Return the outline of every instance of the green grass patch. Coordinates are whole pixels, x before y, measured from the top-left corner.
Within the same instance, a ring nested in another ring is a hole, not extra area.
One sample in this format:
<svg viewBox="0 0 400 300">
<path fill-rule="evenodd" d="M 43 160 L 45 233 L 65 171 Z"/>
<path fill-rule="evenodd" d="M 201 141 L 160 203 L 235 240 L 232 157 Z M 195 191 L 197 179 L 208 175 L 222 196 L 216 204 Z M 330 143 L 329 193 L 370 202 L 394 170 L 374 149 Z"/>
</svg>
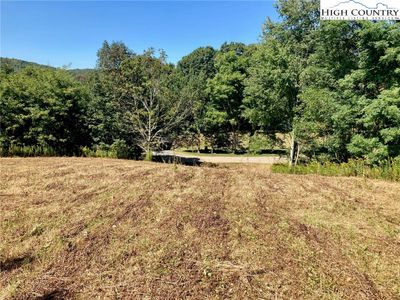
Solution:
<svg viewBox="0 0 400 300">
<path fill-rule="evenodd" d="M 308 164 L 302 164 L 291 167 L 285 164 L 274 164 L 271 170 L 275 173 L 298 174 L 316 174 L 326 176 L 352 176 L 396 181 L 400 181 L 400 159 L 392 159 L 394 160 L 389 160 L 379 165 L 370 165 L 364 160 L 350 160 L 345 163 L 337 163 L 325 162 L 327 163 L 312 162 Z"/>
</svg>

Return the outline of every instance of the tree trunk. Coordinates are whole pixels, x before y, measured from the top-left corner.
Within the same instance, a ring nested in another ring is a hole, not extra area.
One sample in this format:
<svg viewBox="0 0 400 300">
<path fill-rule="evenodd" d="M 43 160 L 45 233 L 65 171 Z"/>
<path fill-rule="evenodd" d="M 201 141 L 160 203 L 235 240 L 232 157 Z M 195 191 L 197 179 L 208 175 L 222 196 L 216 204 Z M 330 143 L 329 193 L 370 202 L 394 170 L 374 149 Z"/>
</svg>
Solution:
<svg viewBox="0 0 400 300">
<path fill-rule="evenodd" d="M 200 153 L 201 145 L 201 141 L 200 134 L 198 134 L 196 138 L 197 144 L 197 153 Z"/>
<path fill-rule="evenodd" d="M 300 152 L 300 146 L 301 145 L 297 144 L 297 149 L 296 154 L 295 161 L 294 165 L 296 166 L 297 165 Z"/>
<path fill-rule="evenodd" d="M 290 152 L 289 165 L 290 166 L 291 166 L 295 163 L 296 159 L 296 154 L 298 145 L 296 139 L 294 129 L 292 132 L 292 139 Z"/>
<path fill-rule="evenodd" d="M 236 153 L 236 152 L 238 148 L 238 137 L 236 132 L 233 128 L 232 130 L 232 149 L 230 149 L 234 152 L 232 153 Z"/>
<path fill-rule="evenodd" d="M 153 155 L 150 147 L 150 143 L 147 143 L 145 156 L 145 160 L 148 161 L 152 161 L 152 157 Z"/>
</svg>

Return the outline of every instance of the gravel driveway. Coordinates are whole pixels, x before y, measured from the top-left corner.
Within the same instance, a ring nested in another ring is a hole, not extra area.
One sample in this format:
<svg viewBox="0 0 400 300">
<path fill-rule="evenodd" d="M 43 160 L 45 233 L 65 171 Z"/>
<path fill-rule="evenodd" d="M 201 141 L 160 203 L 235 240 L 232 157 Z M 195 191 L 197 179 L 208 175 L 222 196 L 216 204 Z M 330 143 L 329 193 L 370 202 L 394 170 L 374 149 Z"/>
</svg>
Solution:
<svg viewBox="0 0 400 300">
<path fill-rule="evenodd" d="M 181 157 L 188 158 L 198 158 L 200 162 L 219 163 L 240 163 L 263 164 L 267 164 L 282 163 L 286 162 L 286 158 L 282 156 L 281 157 L 277 156 L 223 156 L 219 155 L 211 156 L 213 155 L 201 156 L 202 155 L 197 156 L 193 153 L 184 154 L 180 153 L 176 153 L 170 150 L 165 150 L 167 151 L 154 152 L 154 155 L 161 155 Z"/>
</svg>

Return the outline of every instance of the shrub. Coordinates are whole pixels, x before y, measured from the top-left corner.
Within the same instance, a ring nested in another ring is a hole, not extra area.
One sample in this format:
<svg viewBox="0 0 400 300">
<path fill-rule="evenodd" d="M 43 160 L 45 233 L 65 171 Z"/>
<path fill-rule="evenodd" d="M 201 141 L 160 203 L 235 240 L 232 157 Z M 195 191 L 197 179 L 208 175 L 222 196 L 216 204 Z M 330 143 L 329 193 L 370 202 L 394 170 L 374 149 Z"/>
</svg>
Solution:
<svg viewBox="0 0 400 300">
<path fill-rule="evenodd" d="M 119 158 L 123 159 L 136 158 L 137 154 L 136 153 L 137 151 L 135 147 L 129 147 L 124 140 L 117 139 L 110 145 L 103 143 L 95 146 L 92 149 L 86 146 L 81 148 L 81 152 L 82 156 L 87 157 L 92 157 L 113 158 Z"/>
<path fill-rule="evenodd" d="M 267 135 L 259 133 L 255 133 L 254 135 L 250 137 L 249 144 L 248 149 L 249 147 L 249 152 L 253 154 L 261 154 L 267 150 L 273 150 L 277 147 L 281 146 L 282 141 L 281 141 L 276 137 L 272 135 Z"/>
<path fill-rule="evenodd" d="M 130 150 L 125 141 L 124 140 L 116 139 L 110 147 L 110 151 L 109 151 L 112 156 L 116 158 L 122 158 L 126 159 L 130 157 Z"/>
<path fill-rule="evenodd" d="M 249 146 L 249 152 L 253 154 L 261 154 L 264 149 L 269 149 L 271 146 L 271 144 L 267 136 L 259 134 L 254 134 L 254 135 L 250 137 Z"/>
</svg>

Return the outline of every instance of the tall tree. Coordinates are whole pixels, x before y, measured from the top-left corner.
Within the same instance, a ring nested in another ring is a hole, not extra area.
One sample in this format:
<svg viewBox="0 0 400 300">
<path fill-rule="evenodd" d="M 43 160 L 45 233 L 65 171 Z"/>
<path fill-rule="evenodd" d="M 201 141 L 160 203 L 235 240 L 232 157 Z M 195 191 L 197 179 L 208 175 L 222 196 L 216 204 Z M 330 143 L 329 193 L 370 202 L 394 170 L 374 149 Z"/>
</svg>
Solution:
<svg viewBox="0 0 400 300">
<path fill-rule="evenodd" d="M 188 123 L 186 136 L 189 136 L 190 143 L 196 142 L 198 151 L 199 151 L 203 133 L 206 131 L 205 124 L 206 126 L 205 114 L 207 105 L 209 102 L 209 96 L 206 90 L 207 86 L 207 81 L 215 76 L 215 68 L 214 63 L 216 51 L 211 47 L 201 47 L 196 49 L 191 53 L 181 59 L 177 65 L 177 71 L 183 76 L 185 93 L 189 98 L 190 96 L 191 108 L 190 117 L 187 119 Z"/>
<path fill-rule="evenodd" d="M 151 52 L 143 55 L 138 55 L 124 61 L 121 66 L 121 71 L 123 83 L 120 88 L 121 97 L 120 104 L 125 110 L 125 119 L 130 126 L 133 134 L 136 134 L 138 145 L 147 153 L 146 157 L 150 160 L 152 151 L 169 137 L 173 130 L 180 126 L 188 115 L 190 104 L 180 90 L 179 79 L 177 74 L 171 65 L 166 64 L 163 57 L 157 58 Z"/>
<path fill-rule="evenodd" d="M 253 124 L 264 127 L 265 130 L 276 130 L 280 128 L 286 132 L 291 130 L 292 137 L 290 163 L 293 163 L 298 152 L 298 140 L 294 124 L 296 107 L 300 104 L 300 94 L 302 90 L 301 75 L 306 67 L 314 46 L 313 41 L 315 33 L 319 25 L 319 1 L 313 0 L 309 1 L 299 0 L 278 0 L 276 6 L 282 20 L 278 22 L 273 22 L 268 19 L 264 26 L 263 39 L 262 45 L 255 54 L 255 62 L 259 63 L 260 67 L 254 65 L 250 72 L 250 78 L 247 85 L 245 105 L 246 107 L 245 114 Z M 284 118 L 285 122 L 280 122 L 279 118 Z M 257 107 L 261 109 L 261 113 L 256 111 Z M 267 85 L 263 80 L 268 80 Z M 266 91 L 261 96 L 262 91 Z"/>
<path fill-rule="evenodd" d="M 119 103 L 121 96 L 119 88 L 122 84 L 121 65 L 123 61 L 132 57 L 135 55 L 126 45 L 121 42 L 112 42 L 110 45 L 106 40 L 97 53 L 98 58 L 96 71 L 91 77 L 88 83 L 91 93 L 91 97 L 88 116 L 91 135 L 96 147 L 107 147 L 117 140 L 121 139 L 126 141 L 129 145 L 133 145 L 133 140 L 122 119 L 124 112 Z"/>
<path fill-rule="evenodd" d="M 399 132 L 398 113 L 400 108 L 399 104 L 400 66 L 400 24 L 392 22 L 361 22 L 358 32 L 358 49 L 359 57 L 357 69 L 354 70 L 340 81 L 340 87 L 343 91 L 343 97 L 341 97 L 342 111 L 349 107 L 357 107 L 353 110 L 352 119 L 352 135 L 346 139 L 347 149 L 352 156 L 366 158 L 373 163 L 378 163 L 388 158 L 399 155 Z"/>
<path fill-rule="evenodd" d="M 104 41 L 102 47 L 98 50 L 97 55 L 98 59 L 97 63 L 97 67 L 104 72 L 108 72 L 114 74 L 119 72 L 121 63 L 127 58 L 133 56 L 134 54 L 124 43 L 120 42 L 112 42 L 111 45 L 106 41 Z"/>
<path fill-rule="evenodd" d="M 359 26 L 358 22 L 336 21 L 338 22 L 323 21 L 313 36 L 313 42 L 314 46 L 313 53 L 309 56 L 307 64 L 300 76 L 301 93 L 299 95 L 300 103 L 296 109 L 296 117 L 294 121 L 294 129 L 297 134 L 297 140 L 303 154 L 311 158 L 316 158 L 320 160 L 330 160 L 341 161 L 347 158 L 346 137 L 349 133 L 348 128 L 352 127 L 349 115 L 351 109 L 344 110 L 345 115 L 339 117 L 336 112 L 340 111 L 340 100 L 341 94 L 339 86 L 339 80 L 354 70 L 357 66 L 358 55 L 357 48 L 357 33 Z"/>
<path fill-rule="evenodd" d="M 182 72 L 186 76 L 193 76 L 197 75 L 202 74 L 207 78 L 213 77 L 215 73 L 214 60 L 216 52 L 212 47 L 208 46 L 209 47 L 201 47 L 196 49 L 189 54 L 185 56 L 178 62 L 177 67 L 178 71 Z"/>
<path fill-rule="evenodd" d="M 222 44 L 220 51 L 216 54 L 215 61 L 216 75 L 207 82 L 207 90 L 210 96 L 210 101 L 207 106 L 206 111 L 206 120 L 208 120 L 209 133 L 213 136 L 217 133 L 229 133 L 225 136 L 230 136 L 232 149 L 237 150 L 239 143 L 239 132 L 245 129 L 246 123 L 242 115 L 242 106 L 244 86 L 244 81 L 247 75 L 247 70 L 249 58 L 246 45 L 239 43 Z"/>
</svg>

